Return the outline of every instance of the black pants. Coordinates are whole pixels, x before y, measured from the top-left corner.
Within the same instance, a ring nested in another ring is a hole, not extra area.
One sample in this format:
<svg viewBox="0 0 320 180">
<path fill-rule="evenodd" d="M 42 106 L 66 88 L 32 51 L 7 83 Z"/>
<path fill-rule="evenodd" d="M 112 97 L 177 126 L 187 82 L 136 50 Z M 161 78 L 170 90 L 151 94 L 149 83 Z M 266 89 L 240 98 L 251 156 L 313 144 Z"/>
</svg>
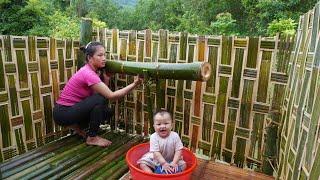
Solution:
<svg viewBox="0 0 320 180">
<path fill-rule="evenodd" d="M 89 127 L 88 136 L 92 137 L 96 136 L 97 132 L 99 129 L 100 124 L 104 122 L 108 118 L 112 117 L 111 111 L 107 109 L 106 104 L 107 100 L 103 96 L 99 94 L 95 94 L 91 96 L 72 106 L 66 106 L 58 104 L 55 104 L 55 107 L 53 109 L 53 116 L 56 123 L 62 126 L 74 125 L 75 124 L 79 125 L 81 129 L 86 129 L 84 128 Z"/>
</svg>

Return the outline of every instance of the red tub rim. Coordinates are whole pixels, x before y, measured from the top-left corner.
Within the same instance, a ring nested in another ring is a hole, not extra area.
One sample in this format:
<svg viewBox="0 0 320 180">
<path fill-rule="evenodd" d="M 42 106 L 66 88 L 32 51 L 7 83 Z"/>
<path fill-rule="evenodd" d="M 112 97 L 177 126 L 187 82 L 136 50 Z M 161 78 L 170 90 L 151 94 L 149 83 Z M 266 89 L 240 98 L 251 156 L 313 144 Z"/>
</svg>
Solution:
<svg viewBox="0 0 320 180">
<path fill-rule="evenodd" d="M 129 149 L 127 153 L 126 154 L 126 161 L 128 165 L 136 171 L 137 171 L 145 175 L 147 175 L 153 177 L 162 178 L 175 177 L 184 175 L 190 173 L 194 170 L 197 165 L 197 159 L 195 155 L 190 150 L 185 147 L 183 149 L 187 151 L 192 154 L 193 158 L 191 159 L 195 159 L 195 163 L 191 165 L 191 167 L 186 170 L 185 171 L 174 174 L 162 174 L 148 173 L 144 171 L 143 171 L 139 168 L 132 164 L 131 163 L 128 159 L 129 159 L 128 154 L 130 153 L 137 148 L 141 146 L 149 145 L 149 142 L 145 143 L 144 143 L 136 145 Z"/>
</svg>

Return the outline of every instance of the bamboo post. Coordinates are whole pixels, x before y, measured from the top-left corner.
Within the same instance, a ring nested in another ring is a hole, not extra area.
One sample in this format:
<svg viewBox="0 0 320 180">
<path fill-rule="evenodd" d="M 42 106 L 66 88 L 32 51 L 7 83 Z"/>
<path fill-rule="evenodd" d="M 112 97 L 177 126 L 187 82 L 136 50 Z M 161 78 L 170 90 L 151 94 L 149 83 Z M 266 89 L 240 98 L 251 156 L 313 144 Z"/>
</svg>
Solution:
<svg viewBox="0 0 320 180">
<path fill-rule="evenodd" d="M 151 94 L 150 87 L 152 83 L 152 81 L 149 75 L 148 75 L 147 71 L 144 71 L 145 85 L 145 90 L 146 96 L 147 100 L 146 98 L 148 116 L 149 122 L 149 127 L 152 127 L 153 123 L 153 102 L 151 98 Z M 154 131 L 154 129 L 153 128 L 149 128 L 149 132 L 152 134 Z"/>
<path fill-rule="evenodd" d="M 84 46 L 91 41 L 92 37 L 92 20 L 89 18 L 81 18 L 80 36 L 80 46 Z M 85 55 L 80 50 L 78 56 L 79 57 L 78 60 L 77 69 L 79 69 L 84 65 L 85 59 Z"/>
</svg>

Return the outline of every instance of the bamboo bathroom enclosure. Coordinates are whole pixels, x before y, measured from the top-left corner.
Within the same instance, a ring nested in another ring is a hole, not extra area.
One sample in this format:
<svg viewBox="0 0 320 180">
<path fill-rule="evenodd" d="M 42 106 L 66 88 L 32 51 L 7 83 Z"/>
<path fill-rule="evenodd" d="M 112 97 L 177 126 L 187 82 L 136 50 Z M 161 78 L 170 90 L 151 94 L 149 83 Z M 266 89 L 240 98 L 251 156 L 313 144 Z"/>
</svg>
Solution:
<svg viewBox="0 0 320 180">
<path fill-rule="evenodd" d="M 92 38 L 105 44 L 108 60 L 147 63 L 175 63 L 210 62 L 212 73 L 207 82 L 184 80 L 160 79 L 149 85 L 153 107 L 168 109 L 174 116 L 174 130 L 178 132 L 185 146 L 198 154 L 226 162 L 241 168 L 248 168 L 284 179 L 313 179 L 319 177 L 320 172 L 319 127 L 319 62 L 320 58 L 319 29 L 319 2 L 315 7 L 300 18 L 299 26 L 294 37 L 277 36 L 273 37 L 252 37 L 198 36 L 185 33 L 171 33 L 165 30 L 153 31 L 149 30 L 139 31 L 120 31 L 116 29 L 94 29 Z M 8 36 L 0 35 L 0 149 L 1 147 L 0 160 L 5 161 L 67 135 L 68 131 L 53 123 L 52 108 L 62 88 L 80 64 L 79 57 L 79 41 L 38 37 Z M 112 129 L 121 128 L 128 134 L 147 135 L 152 131 L 149 123 L 146 84 L 122 99 L 109 105 L 115 109 L 115 116 L 110 123 Z M 125 74 L 116 74 L 112 82 L 112 89 L 119 89 L 133 81 L 133 77 Z"/>
</svg>

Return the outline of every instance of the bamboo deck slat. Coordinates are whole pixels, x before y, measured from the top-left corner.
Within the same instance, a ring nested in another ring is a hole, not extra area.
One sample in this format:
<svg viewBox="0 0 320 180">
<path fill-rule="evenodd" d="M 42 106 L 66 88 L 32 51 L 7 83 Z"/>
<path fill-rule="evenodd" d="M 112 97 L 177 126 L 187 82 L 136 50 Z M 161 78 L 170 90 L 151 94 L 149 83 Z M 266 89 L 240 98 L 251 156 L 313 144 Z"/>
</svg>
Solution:
<svg viewBox="0 0 320 180">
<path fill-rule="evenodd" d="M 129 136 L 123 133 L 114 133 L 108 132 L 100 135 L 114 142 L 109 147 L 105 148 L 94 146 L 87 146 L 84 141 L 78 137 L 74 136 L 69 136 L 36 149 L 28 152 L 22 155 L 0 164 L 0 179 L 93 179 L 97 178 L 104 179 L 110 176 L 117 178 L 121 177 L 128 169 L 125 163 L 124 155 L 131 147 L 144 141 L 141 136 Z"/>
</svg>

